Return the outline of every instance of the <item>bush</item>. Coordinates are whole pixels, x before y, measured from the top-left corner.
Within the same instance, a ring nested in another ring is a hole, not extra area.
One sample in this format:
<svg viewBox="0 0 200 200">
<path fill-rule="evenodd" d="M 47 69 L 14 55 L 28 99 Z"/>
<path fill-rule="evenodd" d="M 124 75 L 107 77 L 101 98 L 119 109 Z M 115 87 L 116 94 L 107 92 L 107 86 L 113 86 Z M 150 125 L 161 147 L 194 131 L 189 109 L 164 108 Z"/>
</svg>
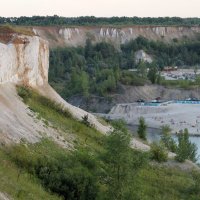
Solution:
<svg viewBox="0 0 200 200">
<path fill-rule="evenodd" d="M 29 89 L 29 88 L 22 86 L 19 87 L 18 85 L 17 89 L 18 95 L 24 100 L 25 104 L 30 97 L 31 97 L 31 93 Z"/>
<path fill-rule="evenodd" d="M 151 158 L 159 162 L 163 162 L 167 161 L 168 155 L 168 154 L 165 147 L 162 143 L 157 143 L 155 142 L 151 144 L 150 155 L 151 153 Z"/>
<path fill-rule="evenodd" d="M 45 188 L 61 196 L 65 199 L 76 200 L 92 200 L 96 199 L 99 188 L 98 188 L 96 172 L 98 168 L 97 166 L 95 157 L 89 154 L 88 151 L 77 150 L 71 154 L 68 153 L 50 141 L 46 140 L 42 141 L 43 146 L 48 146 L 48 154 L 46 154 L 46 148 L 41 148 L 41 143 L 36 144 L 27 146 L 28 145 L 21 144 L 11 148 L 9 151 L 10 156 L 11 156 L 13 161 L 17 164 L 17 166 L 28 171 L 29 173 L 38 177 L 42 184 Z"/>
</svg>

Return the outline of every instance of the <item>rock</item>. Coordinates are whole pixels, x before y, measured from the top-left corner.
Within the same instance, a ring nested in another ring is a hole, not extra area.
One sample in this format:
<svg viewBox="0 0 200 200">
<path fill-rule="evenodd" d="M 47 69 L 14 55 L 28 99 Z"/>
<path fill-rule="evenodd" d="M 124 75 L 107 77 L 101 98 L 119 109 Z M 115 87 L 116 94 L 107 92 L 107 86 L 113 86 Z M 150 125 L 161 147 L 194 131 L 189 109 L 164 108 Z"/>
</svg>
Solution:
<svg viewBox="0 0 200 200">
<path fill-rule="evenodd" d="M 8 83 L 9 82 L 17 84 L 21 83 L 32 86 L 32 87 L 41 86 L 48 83 L 48 75 L 49 57 L 49 53 L 48 42 L 36 36 L 17 36 L 17 43 L 11 41 L 6 44 L 0 43 L 0 84 Z"/>
<path fill-rule="evenodd" d="M 140 50 L 136 52 L 135 53 L 135 62 L 138 63 L 141 61 L 147 62 L 148 63 L 152 63 L 153 60 L 150 55 L 148 55 L 144 50 Z"/>
</svg>

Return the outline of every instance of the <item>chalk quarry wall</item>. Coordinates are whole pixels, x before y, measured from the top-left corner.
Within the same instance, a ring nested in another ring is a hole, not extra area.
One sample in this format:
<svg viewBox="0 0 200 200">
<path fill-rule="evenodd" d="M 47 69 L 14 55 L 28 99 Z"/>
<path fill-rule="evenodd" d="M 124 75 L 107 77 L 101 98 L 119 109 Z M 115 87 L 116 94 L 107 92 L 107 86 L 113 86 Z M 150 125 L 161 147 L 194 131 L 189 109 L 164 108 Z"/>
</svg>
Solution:
<svg viewBox="0 0 200 200">
<path fill-rule="evenodd" d="M 49 57 L 49 53 L 48 42 L 36 36 L 13 35 L 11 41 L 7 43 L 0 43 L 0 84 L 8 83 L 9 82 L 17 84 L 17 83 L 21 83 L 32 86 L 32 87 L 41 86 L 48 82 L 48 75 Z"/>
<path fill-rule="evenodd" d="M 23 138 L 30 142 L 37 142 L 43 135 L 50 137 L 63 146 L 67 146 L 62 140 L 58 139 L 59 131 L 45 126 L 43 120 L 37 120 L 35 115 L 27 107 L 18 95 L 15 86 L 16 84 L 29 86 L 35 89 L 42 95 L 54 101 L 70 111 L 75 118 L 81 121 L 84 116 L 88 114 L 88 119 L 91 124 L 93 124 L 96 129 L 103 133 L 110 131 L 110 127 L 102 125 L 95 116 L 79 108 L 73 106 L 62 99 L 48 83 L 49 55 L 49 49 L 48 42 L 37 36 L 29 36 L 13 34 L 8 42 L 1 39 L 5 37 L 0 37 L 0 112 L 0 143 L 18 142 Z M 0 34 L 2 36 L 1 31 Z"/>
<path fill-rule="evenodd" d="M 120 27 L 122 28 L 116 27 L 94 27 L 75 27 L 71 28 L 55 27 L 34 27 L 33 30 L 36 34 L 49 41 L 50 47 L 63 46 L 75 46 L 84 45 L 87 38 L 90 38 L 94 42 L 99 42 L 103 41 L 112 42 L 116 45 L 120 45 L 138 37 L 138 36 L 142 36 L 152 40 L 161 40 L 167 42 L 172 40 L 175 38 L 179 39 L 186 38 L 195 39 L 200 32 L 200 26 L 194 26 L 187 27 L 183 26 L 181 27 L 175 26 L 138 26 Z"/>
</svg>

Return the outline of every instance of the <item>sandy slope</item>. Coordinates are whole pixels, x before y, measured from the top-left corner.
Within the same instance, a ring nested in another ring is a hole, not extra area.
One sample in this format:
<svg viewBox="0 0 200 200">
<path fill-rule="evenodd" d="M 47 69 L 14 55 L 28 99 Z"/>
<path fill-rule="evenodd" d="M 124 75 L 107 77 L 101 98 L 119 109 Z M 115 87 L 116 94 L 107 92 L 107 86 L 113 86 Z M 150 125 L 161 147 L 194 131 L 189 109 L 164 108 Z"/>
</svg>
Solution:
<svg viewBox="0 0 200 200">
<path fill-rule="evenodd" d="M 27 105 L 23 104 L 22 100 L 17 94 L 15 84 L 8 83 L 6 84 L 0 84 L 0 109 L 1 113 L 0 114 L 0 140 L 1 144 L 13 142 L 18 143 L 22 138 L 32 143 L 39 141 L 43 136 L 50 137 L 63 146 L 67 148 L 68 144 L 63 142 L 63 139 L 58 131 L 46 126 L 45 125 L 42 120 L 37 119 L 35 114 L 28 109 Z"/>
</svg>

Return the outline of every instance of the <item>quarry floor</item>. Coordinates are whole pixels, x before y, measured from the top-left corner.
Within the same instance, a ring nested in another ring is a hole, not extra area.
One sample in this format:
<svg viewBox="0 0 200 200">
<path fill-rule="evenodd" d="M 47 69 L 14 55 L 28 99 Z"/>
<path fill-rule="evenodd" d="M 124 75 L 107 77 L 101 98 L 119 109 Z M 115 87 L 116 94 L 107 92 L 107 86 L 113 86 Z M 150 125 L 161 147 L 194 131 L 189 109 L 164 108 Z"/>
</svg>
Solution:
<svg viewBox="0 0 200 200">
<path fill-rule="evenodd" d="M 118 104 L 112 108 L 109 114 L 105 115 L 105 117 L 112 119 L 124 119 L 128 124 L 137 125 L 139 124 L 139 120 L 137 120 L 141 117 L 144 117 L 148 127 L 157 128 L 162 128 L 160 127 L 164 125 L 168 125 L 172 128 L 172 133 L 177 133 L 181 130 L 187 128 L 190 134 L 193 135 L 199 135 L 200 137 L 200 103 L 199 105 L 187 104 L 180 104 L 174 103 L 166 105 L 158 106 L 143 106 L 139 105 L 136 103 L 132 103 L 128 104 Z"/>
</svg>

